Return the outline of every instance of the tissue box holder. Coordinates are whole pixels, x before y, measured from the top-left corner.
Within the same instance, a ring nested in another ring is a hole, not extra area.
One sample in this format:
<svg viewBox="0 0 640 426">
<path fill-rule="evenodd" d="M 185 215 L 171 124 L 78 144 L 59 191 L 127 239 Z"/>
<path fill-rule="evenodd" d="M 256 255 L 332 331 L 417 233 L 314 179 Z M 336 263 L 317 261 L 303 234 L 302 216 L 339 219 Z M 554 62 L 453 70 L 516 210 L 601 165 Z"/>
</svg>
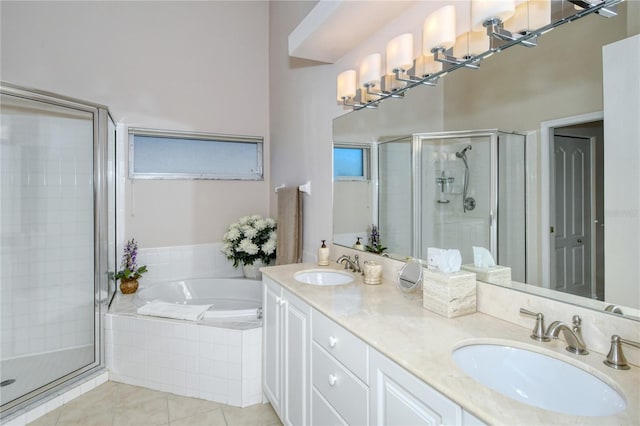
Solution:
<svg viewBox="0 0 640 426">
<path fill-rule="evenodd" d="M 445 274 L 438 271 L 424 270 L 423 285 L 423 307 L 428 310 L 448 318 L 452 318 L 476 312 L 476 274 L 466 271 L 461 271 L 449 274 Z"/>
<path fill-rule="evenodd" d="M 511 286 L 511 268 L 509 267 L 497 265 L 498 266 L 487 268 L 479 268 L 472 264 L 466 264 L 461 267 L 462 269 L 476 274 L 476 279 L 479 281 L 506 286 Z"/>
</svg>

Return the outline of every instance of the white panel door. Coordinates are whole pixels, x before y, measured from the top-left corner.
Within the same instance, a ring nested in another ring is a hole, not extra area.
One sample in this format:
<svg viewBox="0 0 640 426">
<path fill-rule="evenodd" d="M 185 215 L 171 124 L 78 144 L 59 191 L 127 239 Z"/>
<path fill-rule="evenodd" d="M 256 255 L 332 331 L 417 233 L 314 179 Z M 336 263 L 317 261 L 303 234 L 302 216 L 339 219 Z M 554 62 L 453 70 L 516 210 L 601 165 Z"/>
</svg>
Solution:
<svg viewBox="0 0 640 426">
<path fill-rule="evenodd" d="M 556 290 L 587 297 L 591 296 L 591 158 L 590 138 L 555 136 L 554 141 L 554 222 L 555 271 L 551 274 L 555 280 L 552 284 Z"/>
</svg>

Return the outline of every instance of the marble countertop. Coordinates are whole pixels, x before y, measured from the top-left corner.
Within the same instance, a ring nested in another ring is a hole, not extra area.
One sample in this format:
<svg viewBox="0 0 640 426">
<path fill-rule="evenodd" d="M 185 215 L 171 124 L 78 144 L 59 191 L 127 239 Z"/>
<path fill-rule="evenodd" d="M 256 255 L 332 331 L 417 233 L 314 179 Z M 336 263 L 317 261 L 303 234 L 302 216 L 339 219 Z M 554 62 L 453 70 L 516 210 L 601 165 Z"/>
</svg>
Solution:
<svg viewBox="0 0 640 426">
<path fill-rule="evenodd" d="M 421 293 L 412 297 L 405 295 L 397 289 L 394 282 L 386 277 L 381 285 L 365 285 L 361 276 L 356 276 L 354 283 L 337 286 L 318 286 L 299 283 L 292 277 L 295 272 L 311 269 L 342 269 L 333 261 L 329 266 L 321 267 L 313 263 L 286 265 L 262 268 L 263 273 L 327 316 L 431 386 L 485 422 L 491 424 L 581 424 L 596 425 L 613 424 L 628 425 L 640 423 L 640 370 L 636 365 L 626 371 L 618 371 L 605 366 L 603 362 L 605 355 L 591 351 L 589 355 L 582 356 L 566 353 L 564 341 L 556 340 L 545 343 L 539 343 L 529 338 L 531 330 L 482 313 L 477 313 L 451 319 L 444 318 L 423 308 Z M 587 417 L 567 415 L 532 407 L 504 396 L 478 383 L 456 366 L 451 356 L 453 349 L 472 343 L 495 343 L 530 349 L 571 363 L 593 374 L 622 393 L 627 401 L 627 409 L 615 416 L 603 417 Z"/>
</svg>

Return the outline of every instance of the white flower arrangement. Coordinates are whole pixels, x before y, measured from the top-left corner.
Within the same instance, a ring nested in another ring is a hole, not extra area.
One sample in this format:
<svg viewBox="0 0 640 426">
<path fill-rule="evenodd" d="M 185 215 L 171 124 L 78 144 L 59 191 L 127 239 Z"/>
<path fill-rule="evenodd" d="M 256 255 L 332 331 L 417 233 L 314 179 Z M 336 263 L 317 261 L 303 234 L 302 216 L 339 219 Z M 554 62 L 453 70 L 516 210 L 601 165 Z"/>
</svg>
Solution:
<svg viewBox="0 0 640 426">
<path fill-rule="evenodd" d="M 229 260 L 233 260 L 234 267 L 238 267 L 240 264 L 251 265 L 257 260 L 261 260 L 265 264 L 269 264 L 271 259 L 275 259 L 276 255 L 276 244 L 277 240 L 276 227 L 276 221 L 271 218 L 264 218 L 259 215 L 243 216 L 235 223 L 231 224 L 223 237 L 223 241 L 224 245 L 222 251 Z"/>
</svg>

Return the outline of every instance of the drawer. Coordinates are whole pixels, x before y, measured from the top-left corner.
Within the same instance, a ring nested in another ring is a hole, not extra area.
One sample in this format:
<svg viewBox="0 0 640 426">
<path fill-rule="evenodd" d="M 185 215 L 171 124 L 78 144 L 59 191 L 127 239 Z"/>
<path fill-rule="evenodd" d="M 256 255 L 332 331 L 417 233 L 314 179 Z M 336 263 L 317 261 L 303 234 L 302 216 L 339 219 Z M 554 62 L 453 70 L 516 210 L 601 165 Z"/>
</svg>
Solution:
<svg viewBox="0 0 640 426">
<path fill-rule="evenodd" d="M 326 426 L 348 426 L 347 424 L 336 412 L 315 388 L 312 388 L 312 398 L 311 402 L 312 406 L 311 411 L 311 425 Z"/>
<path fill-rule="evenodd" d="M 343 364 L 357 376 L 361 380 L 367 385 L 369 381 L 368 376 L 368 347 L 365 343 L 343 328 L 314 309 L 312 312 L 312 339 Z"/>
<path fill-rule="evenodd" d="M 356 377 L 333 357 L 320 346 L 315 341 L 312 345 L 312 384 L 341 417 L 350 425 L 368 425 L 368 388 Z"/>
</svg>

